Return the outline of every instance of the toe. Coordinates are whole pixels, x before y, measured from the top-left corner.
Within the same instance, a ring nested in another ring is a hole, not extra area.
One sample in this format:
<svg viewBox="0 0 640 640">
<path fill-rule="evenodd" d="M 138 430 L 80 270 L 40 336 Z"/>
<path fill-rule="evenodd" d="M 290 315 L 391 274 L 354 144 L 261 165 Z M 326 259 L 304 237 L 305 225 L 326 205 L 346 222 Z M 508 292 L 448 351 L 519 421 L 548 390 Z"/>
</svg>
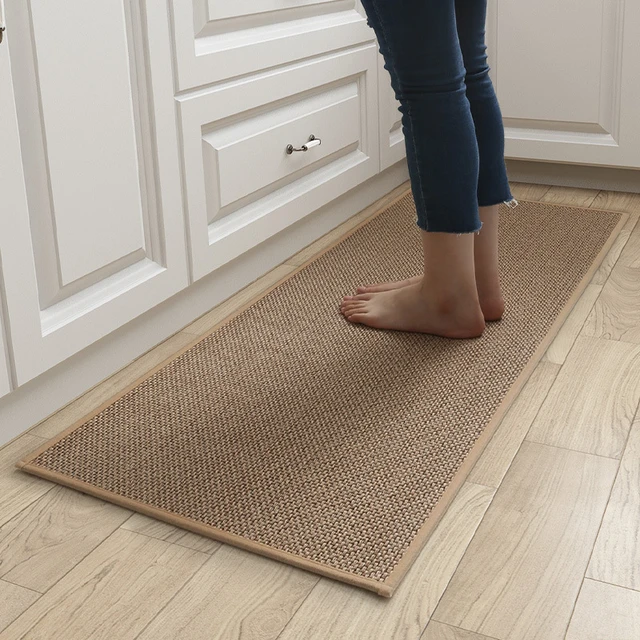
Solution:
<svg viewBox="0 0 640 640">
<path fill-rule="evenodd" d="M 367 317 L 366 313 L 358 312 L 356 313 L 352 313 L 347 316 L 347 318 L 350 322 L 357 323 L 363 323 L 365 322 Z"/>
<path fill-rule="evenodd" d="M 348 317 L 355 314 L 361 314 L 366 313 L 367 309 L 365 306 L 355 306 L 345 310 L 345 315 Z"/>
</svg>

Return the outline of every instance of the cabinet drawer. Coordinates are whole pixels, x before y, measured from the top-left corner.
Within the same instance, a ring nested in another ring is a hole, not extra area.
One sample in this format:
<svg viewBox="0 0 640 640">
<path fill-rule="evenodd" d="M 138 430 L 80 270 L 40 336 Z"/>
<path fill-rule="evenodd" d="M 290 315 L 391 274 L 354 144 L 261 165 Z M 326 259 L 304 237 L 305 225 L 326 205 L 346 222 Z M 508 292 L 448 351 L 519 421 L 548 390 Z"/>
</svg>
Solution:
<svg viewBox="0 0 640 640">
<path fill-rule="evenodd" d="M 187 209 L 192 265 L 194 280 L 211 272 L 371 177 L 379 171 L 377 96 L 377 48 L 370 43 L 357 49 L 303 62 L 252 78 L 177 97 L 182 130 Z M 299 149 L 312 135 L 321 142 L 305 151 L 286 152 L 288 144 Z"/>
<path fill-rule="evenodd" d="M 176 65 L 178 90 L 183 90 L 289 63 L 298 60 L 349 47 L 372 38 L 361 8 L 354 0 L 298 0 L 293 4 L 284 0 L 237 0 L 227 3 L 210 0 L 172 0 Z"/>
</svg>

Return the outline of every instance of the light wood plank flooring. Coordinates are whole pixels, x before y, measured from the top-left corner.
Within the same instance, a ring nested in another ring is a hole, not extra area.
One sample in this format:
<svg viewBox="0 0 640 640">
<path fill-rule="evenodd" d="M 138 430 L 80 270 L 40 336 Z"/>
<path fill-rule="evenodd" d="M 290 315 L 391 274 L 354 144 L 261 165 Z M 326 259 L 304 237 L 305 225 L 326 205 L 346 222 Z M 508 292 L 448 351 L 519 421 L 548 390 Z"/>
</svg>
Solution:
<svg viewBox="0 0 640 640">
<path fill-rule="evenodd" d="M 14 462 L 60 431 L 264 291 L 408 188 L 406 184 L 343 224 L 19 438 L 0 449 L 0 640 L 35 638 L 74 640 L 337 639 L 398 640 L 637 640 L 640 636 L 640 255 L 640 195 L 539 185 L 512 184 L 515 198 L 629 212 L 628 223 L 562 329 L 522 391 L 407 576 L 391 600 L 202 537 L 16 470 Z"/>
</svg>

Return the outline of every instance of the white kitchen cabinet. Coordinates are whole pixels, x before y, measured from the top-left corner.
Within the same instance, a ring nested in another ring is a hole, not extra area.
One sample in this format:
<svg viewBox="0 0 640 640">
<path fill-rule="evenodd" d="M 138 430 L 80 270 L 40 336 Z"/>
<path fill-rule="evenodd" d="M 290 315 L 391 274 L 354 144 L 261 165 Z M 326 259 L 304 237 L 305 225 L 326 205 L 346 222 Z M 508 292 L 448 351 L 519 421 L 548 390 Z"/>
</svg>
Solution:
<svg viewBox="0 0 640 640">
<path fill-rule="evenodd" d="M 487 28 L 489 60 L 505 123 L 506 155 L 513 158 L 632 168 L 640 168 L 640 45 L 640 2 L 625 0 L 540 0 L 534 3 L 521 0 L 501 2 L 490 0 Z"/>
<path fill-rule="evenodd" d="M 632 168 L 640 168 L 640 37 L 640 3 L 618 0 L 544 0 L 533 3 L 517 0 L 506 2 L 489 0 L 486 28 L 487 51 L 491 77 L 499 99 L 505 126 L 505 156 L 510 158 Z M 379 54 L 380 151 L 381 171 L 406 156 L 398 102 L 394 95 L 382 55 Z"/>
<path fill-rule="evenodd" d="M 1 305 L 0 307 L 0 398 L 1 398 L 9 393 L 11 389 L 9 366 L 9 362 L 6 343 L 7 335 L 4 329 L 4 320 Z"/>
<path fill-rule="evenodd" d="M 406 154 L 406 149 L 401 120 L 400 102 L 396 99 L 390 83 L 390 76 L 388 70 L 384 67 L 385 61 L 383 57 L 379 52 L 379 46 L 375 38 L 375 33 L 372 28 L 367 25 L 366 36 L 374 42 L 377 52 L 377 67 L 376 71 L 378 78 L 378 127 L 380 171 L 383 171 L 405 158 Z M 356 9 L 362 17 L 366 25 L 368 20 L 366 13 L 360 1 L 356 0 Z"/>
<path fill-rule="evenodd" d="M 168 13 L 161 3 L 114 1 L 95 3 L 77 0 L 54 3 L 41 0 L 5 3 L 7 30 L 0 52 L 1 104 L 0 137 L 2 141 L 0 247 L 9 332 L 17 384 L 23 384 L 173 295 L 188 284 L 177 133 L 173 95 L 171 48 Z"/>
<path fill-rule="evenodd" d="M 213 271 L 377 174 L 379 170 L 377 62 L 377 48 L 371 40 L 358 47 L 297 62 L 253 77 L 181 94 L 178 99 L 183 144 L 187 213 L 193 276 L 197 279 Z M 288 144 L 299 150 L 312 136 L 321 142 L 305 151 L 286 152 Z"/>
<path fill-rule="evenodd" d="M 390 77 L 388 71 L 384 67 L 384 57 L 378 53 L 378 68 L 379 82 L 383 89 L 379 93 L 379 111 L 380 163 L 381 171 L 393 165 L 406 157 L 406 146 L 401 119 L 402 115 L 399 109 L 400 103 L 396 98 L 390 83 Z"/>
<path fill-rule="evenodd" d="M 286 0 L 235 0 L 231 3 L 211 0 L 171 0 L 177 68 L 177 88 L 181 90 L 251 73 L 323 54 L 328 51 L 342 49 L 358 44 L 367 39 L 369 29 L 356 3 L 342 0 L 298 0 L 294 3 Z"/>
<path fill-rule="evenodd" d="M 83 371 L 108 375 L 141 354 L 140 335 L 162 339 L 243 286 L 330 228 L 327 221 L 342 221 L 408 178 L 401 116 L 377 42 L 359 0 L 238 0 L 226 3 L 209 0 L 111 0 L 107 2 L 18 0 L 5 2 L 7 31 L 0 51 L 0 424 L 25 429 L 86 389 Z M 640 3 L 627 0 L 489 1 L 487 36 L 490 71 L 504 115 L 507 158 L 640 169 L 640 38 Z M 287 145 L 300 149 L 313 136 L 322 143 L 287 154 Z"/>
</svg>

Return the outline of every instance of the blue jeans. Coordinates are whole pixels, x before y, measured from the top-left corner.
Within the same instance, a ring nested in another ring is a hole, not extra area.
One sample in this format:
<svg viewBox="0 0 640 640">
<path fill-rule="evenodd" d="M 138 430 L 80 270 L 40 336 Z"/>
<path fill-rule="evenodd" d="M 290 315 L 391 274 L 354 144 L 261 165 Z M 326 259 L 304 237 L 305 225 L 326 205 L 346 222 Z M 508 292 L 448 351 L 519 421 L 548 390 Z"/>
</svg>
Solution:
<svg viewBox="0 0 640 640">
<path fill-rule="evenodd" d="M 367 15 L 367 23 L 374 30 L 396 98 L 399 102 L 411 185 L 419 228 L 431 232 L 470 233 L 479 231 L 482 225 L 477 207 L 505 203 L 512 208 L 518 204 L 511 194 L 504 158 L 504 130 L 501 111 L 488 71 L 485 40 L 486 0 L 361 0 Z"/>
</svg>

